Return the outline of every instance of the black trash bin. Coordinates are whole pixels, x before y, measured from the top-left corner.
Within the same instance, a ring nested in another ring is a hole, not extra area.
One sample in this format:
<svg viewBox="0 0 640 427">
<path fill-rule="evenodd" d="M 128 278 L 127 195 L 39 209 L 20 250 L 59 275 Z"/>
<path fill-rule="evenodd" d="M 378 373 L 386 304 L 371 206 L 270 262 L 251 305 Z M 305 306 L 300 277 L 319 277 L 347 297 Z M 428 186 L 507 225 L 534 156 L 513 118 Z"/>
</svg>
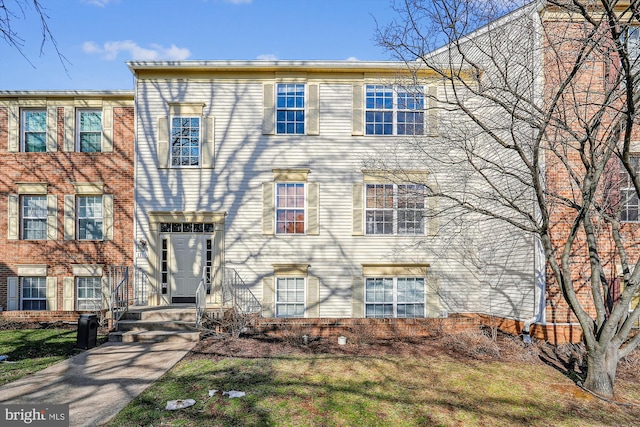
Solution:
<svg viewBox="0 0 640 427">
<path fill-rule="evenodd" d="M 93 314 L 81 314 L 78 321 L 77 338 L 77 347 L 84 349 L 96 347 L 97 343 L 97 330 L 98 328 L 97 315 Z"/>
</svg>

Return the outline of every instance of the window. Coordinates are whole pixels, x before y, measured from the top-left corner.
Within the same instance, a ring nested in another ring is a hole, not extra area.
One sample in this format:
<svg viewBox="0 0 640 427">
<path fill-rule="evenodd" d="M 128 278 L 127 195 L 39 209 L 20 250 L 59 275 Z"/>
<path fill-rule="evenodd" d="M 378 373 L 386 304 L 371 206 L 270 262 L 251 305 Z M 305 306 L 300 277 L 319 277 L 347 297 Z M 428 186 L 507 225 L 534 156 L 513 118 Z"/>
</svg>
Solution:
<svg viewBox="0 0 640 427">
<path fill-rule="evenodd" d="M 82 109 L 77 111 L 77 124 L 78 133 L 77 137 L 78 145 L 78 151 L 83 152 L 102 152 L 102 110 L 86 110 Z"/>
<path fill-rule="evenodd" d="M 305 183 L 276 183 L 276 233 L 281 234 L 305 234 Z"/>
<path fill-rule="evenodd" d="M 277 84 L 276 115 L 276 129 L 278 134 L 305 134 L 305 84 Z"/>
<path fill-rule="evenodd" d="M 22 310 L 46 310 L 46 277 L 22 277 L 21 282 Z"/>
<path fill-rule="evenodd" d="M 167 294 L 168 290 L 169 276 L 169 267 L 168 244 L 168 239 L 164 237 L 161 241 L 161 285 L 162 289 L 161 291 L 163 295 Z"/>
<path fill-rule="evenodd" d="M 383 318 L 387 317 L 408 318 L 412 318 L 425 317 L 426 300 L 425 285 L 425 278 L 379 277 L 381 278 L 366 278 L 365 285 L 365 316 Z"/>
<path fill-rule="evenodd" d="M 103 240 L 103 221 L 102 196 L 78 196 L 77 201 L 78 205 L 77 212 L 78 240 Z"/>
<path fill-rule="evenodd" d="M 403 88 L 385 85 L 367 85 L 365 96 L 365 129 L 367 135 L 424 135 L 424 111 L 425 105 L 424 94 L 420 88 Z"/>
<path fill-rule="evenodd" d="M 102 277 L 77 277 L 77 310 L 100 310 L 102 307 Z"/>
<path fill-rule="evenodd" d="M 420 184 L 366 184 L 366 204 L 365 208 L 366 234 L 381 234 L 418 235 L 425 233 L 423 214 L 425 207 L 425 186 Z"/>
<path fill-rule="evenodd" d="M 305 297 L 304 293 L 305 285 L 305 278 L 301 277 L 284 277 L 280 278 L 277 278 L 276 287 L 276 317 L 304 317 L 305 303 L 304 305 Z"/>
<path fill-rule="evenodd" d="M 174 116 L 171 120 L 170 142 L 171 146 L 171 167 L 196 167 L 200 165 L 200 117 L 194 117 Z"/>
<path fill-rule="evenodd" d="M 27 240 L 43 240 L 47 239 L 47 196 L 21 196 L 22 208 L 21 206 L 22 220 L 22 239 Z"/>
<path fill-rule="evenodd" d="M 620 220 L 627 222 L 635 222 L 640 221 L 640 202 L 631 178 L 625 169 L 621 166 L 620 179 L 620 195 L 622 203 L 620 210 Z M 640 156 L 631 156 L 630 159 L 632 163 L 633 167 L 636 172 L 640 171 Z"/>
<path fill-rule="evenodd" d="M 629 59 L 637 65 L 637 62 L 640 58 L 640 26 L 630 26 L 627 30 L 627 47 L 629 54 Z"/>
<path fill-rule="evenodd" d="M 203 233 L 210 233 L 214 232 L 214 223 L 194 223 L 190 222 L 180 223 L 169 223 L 161 222 L 160 225 L 160 232 L 165 233 Z"/>
<path fill-rule="evenodd" d="M 46 143 L 47 119 L 46 110 L 22 110 L 22 141 L 23 151 L 28 152 L 46 152 Z"/>
</svg>

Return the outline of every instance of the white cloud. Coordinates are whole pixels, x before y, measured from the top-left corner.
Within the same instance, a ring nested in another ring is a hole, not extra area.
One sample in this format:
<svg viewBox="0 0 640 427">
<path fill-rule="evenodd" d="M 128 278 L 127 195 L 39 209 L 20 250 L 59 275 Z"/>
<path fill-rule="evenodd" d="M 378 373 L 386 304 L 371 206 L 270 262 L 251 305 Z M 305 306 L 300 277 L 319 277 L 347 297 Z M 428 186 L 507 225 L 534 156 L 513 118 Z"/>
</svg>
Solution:
<svg viewBox="0 0 640 427">
<path fill-rule="evenodd" d="M 180 48 L 173 44 L 167 47 L 157 44 L 151 44 L 149 48 L 145 48 L 130 40 L 124 40 L 122 41 L 112 41 L 106 42 L 101 46 L 92 41 L 85 42 L 82 47 L 83 51 L 88 54 L 101 54 L 103 59 L 108 60 L 115 60 L 121 52 L 128 54 L 129 59 L 136 60 L 183 60 L 188 58 L 192 53 L 186 48 Z"/>
<path fill-rule="evenodd" d="M 99 7 L 104 7 L 113 0 L 82 0 L 83 3 L 85 3 L 93 5 Z"/>
<path fill-rule="evenodd" d="M 356 57 L 355 57 L 351 56 L 353 57 L 349 57 L 345 60 L 348 61 L 358 61 L 360 60 Z"/>
<path fill-rule="evenodd" d="M 260 54 L 262 55 L 258 55 L 256 59 L 259 60 L 267 60 L 274 61 L 278 59 L 276 55 L 272 54 Z"/>
</svg>

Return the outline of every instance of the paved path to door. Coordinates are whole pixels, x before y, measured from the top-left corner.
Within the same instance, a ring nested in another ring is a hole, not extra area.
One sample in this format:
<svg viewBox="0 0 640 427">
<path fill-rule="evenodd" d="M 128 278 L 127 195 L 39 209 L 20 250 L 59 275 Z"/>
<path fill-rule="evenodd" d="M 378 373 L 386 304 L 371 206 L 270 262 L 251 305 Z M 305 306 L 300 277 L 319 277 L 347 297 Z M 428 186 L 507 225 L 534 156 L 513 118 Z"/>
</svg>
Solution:
<svg viewBox="0 0 640 427">
<path fill-rule="evenodd" d="M 36 373 L 0 387 L 0 404 L 19 403 L 49 403 L 70 405 L 70 426 L 99 426 L 113 417 L 133 399 L 178 362 L 196 343 L 184 342 L 166 343 L 108 343 L 82 353 Z"/>
</svg>

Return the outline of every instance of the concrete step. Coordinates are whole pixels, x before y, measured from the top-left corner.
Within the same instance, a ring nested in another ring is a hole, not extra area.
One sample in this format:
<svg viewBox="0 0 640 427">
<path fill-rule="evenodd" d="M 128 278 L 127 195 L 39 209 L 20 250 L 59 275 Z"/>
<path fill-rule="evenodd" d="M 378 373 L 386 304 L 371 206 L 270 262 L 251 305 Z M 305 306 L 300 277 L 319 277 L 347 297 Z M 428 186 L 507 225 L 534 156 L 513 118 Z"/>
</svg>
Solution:
<svg viewBox="0 0 640 427">
<path fill-rule="evenodd" d="M 124 315 L 122 320 L 132 320 L 155 321 L 178 321 L 195 322 L 196 313 L 195 311 L 195 307 L 149 307 L 147 308 L 139 308 L 131 309 L 126 313 Z"/>
<path fill-rule="evenodd" d="M 130 331 L 193 331 L 195 328 L 195 318 L 194 321 L 184 321 L 164 320 L 160 321 L 148 320 L 120 320 L 118 323 L 118 331 L 126 332 Z"/>
<path fill-rule="evenodd" d="M 146 343 L 169 342 L 197 342 L 200 338 L 200 332 L 176 331 L 128 331 L 124 332 L 114 332 L 109 335 L 109 342 L 120 342 L 131 343 L 135 342 Z"/>
</svg>

